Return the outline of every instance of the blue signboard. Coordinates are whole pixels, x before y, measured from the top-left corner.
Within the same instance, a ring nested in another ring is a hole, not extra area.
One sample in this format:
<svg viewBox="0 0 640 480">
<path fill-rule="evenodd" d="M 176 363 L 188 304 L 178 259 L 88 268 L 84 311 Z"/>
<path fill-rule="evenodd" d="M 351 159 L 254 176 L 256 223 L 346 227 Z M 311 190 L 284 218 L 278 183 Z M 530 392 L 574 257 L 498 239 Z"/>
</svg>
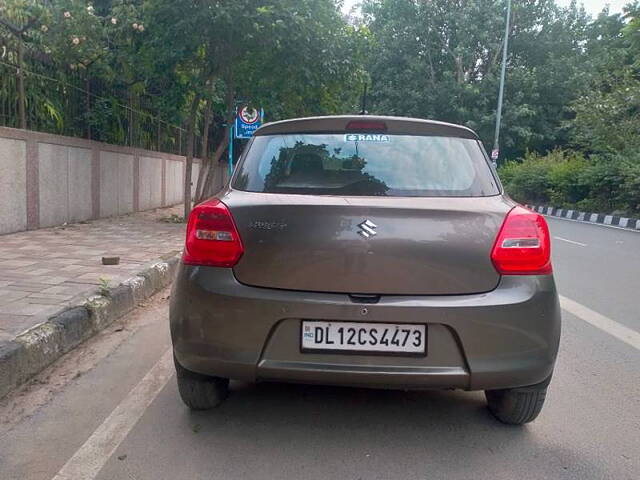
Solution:
<svg viewBox="0 0 640 480">
<path fill-rule="evenodd" d="M 263 113 L 262 108 L 260 111 L 251 107 L 245 106 L 238 110 L 236 118 L 234 132 L 235 138 L 244 139 L 252 138 L 254 132 L 262 124 Z"/>
</svg>

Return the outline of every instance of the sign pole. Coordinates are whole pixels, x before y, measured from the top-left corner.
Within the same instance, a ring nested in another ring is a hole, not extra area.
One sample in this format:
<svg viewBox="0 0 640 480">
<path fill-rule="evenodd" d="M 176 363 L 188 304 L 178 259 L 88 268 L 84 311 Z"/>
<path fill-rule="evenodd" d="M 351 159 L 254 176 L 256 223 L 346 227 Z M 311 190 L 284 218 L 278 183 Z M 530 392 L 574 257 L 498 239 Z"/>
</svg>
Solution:
<svg viewBox="0 0 640 480">
<path fill-rule="evenodd" d="M 228 156 L 228 160 L 229 178 L 231 178 L 233 171 L 233 146 L 234 128 L 234 124 L 230 125 L 229 137 Z"/>
</svg>

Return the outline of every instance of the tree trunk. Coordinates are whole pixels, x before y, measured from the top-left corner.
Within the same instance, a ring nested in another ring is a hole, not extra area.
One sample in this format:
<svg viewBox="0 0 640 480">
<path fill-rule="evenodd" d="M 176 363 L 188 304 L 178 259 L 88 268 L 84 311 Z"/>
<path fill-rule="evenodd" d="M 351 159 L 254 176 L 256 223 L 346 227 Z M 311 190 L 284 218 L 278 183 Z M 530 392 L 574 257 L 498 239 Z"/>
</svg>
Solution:
<svg viewBox="0 0 640 480">
<path fill-rule="evenodd" d="M 24 79 L 24 46 L 21 35 L 18 39 L 18 47 L 17 51 L 18 57 L 18 70 L 17 79 L 19 120 L 19 128 L 23 129 L 27 129 L 26 106 L 26 99 Z"/>
<path fill-rule="evenodd" d="M 211 102 L 207 99 L 204 117 L 203 133 L 201 151 L 202 152 L 201 159 L 201 166 L 198 177 L 195 193 L 195 202 L 199 204 L 202 199 L 202 192 L 203 180 L 206 176 L 211 166 L 211 160 L 208 154 L 208 140 L 212 111 Z"/>
<path fill-rule="evenodd" d="M 85 118 L 87 129 L 87 139 L 91 139 L 92 134 L 91 129 L 91 100 L 90 87 L 91 89 L 90 81 L 90 77 L 87 70 L 86 75 L 85 83 L 86 89 L 86 111 L 85 109 L 86 118 Z"/>
<path fill-rule="evenodd" d="M 206 173 L 206 175 L 203 181 L 202 188 L 198 201 L 202 201 L 214 193 L 213 191 L 213 183 L 220 160 L 227 147 L 229 136 L 229 129 L 225 129 L 225 132 L 215 151 L 210 160 L 209 167 Z"/>
<path fill-rule="evenodd" d="M 208 173 L 211 168 L 211 160 L 208 158 L 201 158 L 201 167 L 199 171 L 195 192 L 194 199 L 194 204 L 200 203 L 204 200 L 203 195 L 203 188 L 205 179 L 208 175 Z"/>
<path fill-rule="evenodd" d="M 455 57 L 455 61 L 457 73 L 456 75 L 458 84 L 462 85 L 464 82 L 464 77 L 463 60 L 461 55 L 459 55 Z"/>
<path fill-rule="evenodd" d="M 210 129 L 212 113 L 212 109 L 210 100 L 207 100 L 204 114 L 203 135 L 201 145 L 201 152 L 203 157 L 207 157 L 208 143 L 209 129 Z"/>
<path fill-rule="evenodd" d="M 204 200 L 203 189 L 206 177 L 207 178 L 212 166 L 211 164 L 212 162 L 209 156 L 201 159 L 202 163 L 200 168 L 197 182 L 196 187 L 194 199 L 194 203 L 197 204 Z"/>
<path fill-rule="evenodd" d="M 134 119 L 133 110 L 134 106 L 133 99 L 133 92 L 129 91 L 128 106 L 129 107 L 128 112 L 129 121 L 128 122 L 128 146 L 133 147 L 134 125 L 133 126 Z"/>
<path fill-rule="evenodd" d="M 227 114 L 225 131 L 222 139 L 216 148 L 216 150 L 211 159 L 210 167 L 208 170 L 203 182 L 200 201 L 212 194 L 212 185 L 215 177 L 215 173 L 218 169 L 219 162 L 228 145 L 231 126 L 235 118 L 234 103 L 234 85 L 232 77 L 230 75 L 226 80 L 226 84 L 227 88 L 225 101 Z"/>
<path fill-rule="evenodd" d="M 192 171 L 194 147 L 195 125 L 198 106 L 200 99 L 199 95 L 196 94 L 192 102 L 187 125 L 186 133 L 187 139 L 184 184 L 184 218 L 187 219 L 191 209 L 191 197 Z"/>
</svg>

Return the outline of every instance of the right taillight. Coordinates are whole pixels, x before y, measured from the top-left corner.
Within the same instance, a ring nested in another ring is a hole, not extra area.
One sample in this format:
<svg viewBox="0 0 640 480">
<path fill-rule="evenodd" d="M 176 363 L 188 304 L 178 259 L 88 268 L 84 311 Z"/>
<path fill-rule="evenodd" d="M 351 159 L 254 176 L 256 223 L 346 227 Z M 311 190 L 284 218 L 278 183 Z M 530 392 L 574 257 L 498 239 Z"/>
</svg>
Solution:
<svg viewBox="0 0 640 480">
<path fill-rule="evenodd" d="M 550 237 L 547 223 L 543 216 L 527 209 L 517 206 L 508 213 L 499 232 L 491 254 L 491 259 L 498 273 L 505 275 L 546 275 L 552 273 Z"/>
<path fill-rule="evenodd" d="M 226 205 L 216 198 L 195 206 L 188 217 L 185 246 L 182 260 L 184 264 L 224 267 L 233 267 L 239 260 L 244 252 L 243 246 L 232 216 Z"/>
</svg>

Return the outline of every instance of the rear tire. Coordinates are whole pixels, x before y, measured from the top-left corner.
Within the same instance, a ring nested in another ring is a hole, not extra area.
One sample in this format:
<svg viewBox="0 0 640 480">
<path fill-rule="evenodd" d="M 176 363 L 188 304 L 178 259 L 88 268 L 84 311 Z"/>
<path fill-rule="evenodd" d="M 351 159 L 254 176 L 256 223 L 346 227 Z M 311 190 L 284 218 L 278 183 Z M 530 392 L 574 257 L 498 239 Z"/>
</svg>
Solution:
<svg viewBox="0 0 640 480">
<path fill-rule="evenodd" d="M 206 410 L 214 408 L 224 401 L 228 395 L 229 388 L 229 379 L 203 375 L 186 369 L 180 365 L 174 355 L 174 359 L 178 388 L 182 400 L 191 410 Z"/>
<path fill-rule="evenodd" d="M 497 390 L 489 390 L 485 391 L 488 407 L 493 416 L 503 423 L 513 425 L 522 425 L 533 421 L 539 414 L 543 406 L 546 397 L 547 385 L 520 388 Z"/>
</svg>

